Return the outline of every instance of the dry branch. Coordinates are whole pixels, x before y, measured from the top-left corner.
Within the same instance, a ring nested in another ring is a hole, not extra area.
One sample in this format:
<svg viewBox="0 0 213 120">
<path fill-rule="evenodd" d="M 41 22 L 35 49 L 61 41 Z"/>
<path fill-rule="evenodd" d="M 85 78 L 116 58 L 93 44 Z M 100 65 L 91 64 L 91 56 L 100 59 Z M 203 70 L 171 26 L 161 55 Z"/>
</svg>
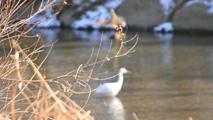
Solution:
<svg viewBox="0 0 213 120">
<path fill-rule="evenodd" d="M 175 1 L 176 5 L 175 7 L 169 14 L 166 18 L 165 22 L 171 22 L 173 19 L 174 14 L 175 16 L 176 11 L 180 9 L 185 3 L 189 1 L 190 0 L 182 0 L 179 2 Z"/>
</svg>

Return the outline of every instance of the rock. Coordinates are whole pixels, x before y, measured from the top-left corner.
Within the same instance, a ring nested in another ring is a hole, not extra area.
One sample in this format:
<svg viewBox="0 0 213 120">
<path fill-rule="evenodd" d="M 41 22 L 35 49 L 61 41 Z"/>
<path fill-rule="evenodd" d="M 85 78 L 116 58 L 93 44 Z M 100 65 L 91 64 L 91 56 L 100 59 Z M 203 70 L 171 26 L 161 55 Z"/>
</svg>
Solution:
<svg viewBox="0 0 213 120">
<path fill-rule="evenodd" d="M 157 0 L 130 0 L 132 1 L 127 1 L 125 2 L 120 6 L 116 9 L 116 13 L 121 16 L 126 20 L 127 26 L 131 27 L 131 26 L 139 28 L 153 27 L 157 26 L 163 22 L 164 13 L 163 12 L 162 7 Z"/>
<path fill-rule="evenodd" d="M 208 11 L 207 10 L 211 7 L 208 7 L 202 4 L 197 3 L 187 6 L 183 7 L 177 11 L 175 15 L 174 14 L 173 23 L 174 29 L 194 30 L 213 30 L 213 14 L 208 13 Z"/>
</svg>

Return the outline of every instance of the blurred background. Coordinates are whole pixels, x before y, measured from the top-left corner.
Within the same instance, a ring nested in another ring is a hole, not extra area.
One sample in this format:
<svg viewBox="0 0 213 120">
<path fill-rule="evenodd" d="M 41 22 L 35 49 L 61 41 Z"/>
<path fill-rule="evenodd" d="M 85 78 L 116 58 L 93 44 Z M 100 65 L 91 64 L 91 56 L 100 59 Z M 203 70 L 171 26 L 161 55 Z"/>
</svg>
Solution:
<svg viewBox="0 0 213 120">
<path fill-rule="evenodd" d="M 55 1 L 59 3 L 43 13 L 34 17 L 32 21 L 40 19 L 42 22 L 36 27 L 68 27 L 78 29 L 90 29 L 109 28 L 113 27 L 105 24 L 114 24 L 120 20 L 115 17 L 116 13 L 118 18 L 122 18 L 122 22 L 126 22 L 122 24 L 122 28 L 128 26 L 129 29 L 151 30 L 158 31 L 162 30 L 167 31 L 192 31 L 212 31 L 212 22 L 213 4 L 212 0 L 67 0 L 59 14 L 58 13 L 56 18 L 50 16 L 62 6 L 61 1 Z M 34 7 L 35 11 L 41 5 L 43 6 L 49 2 L 47 1 L 42 2 L 37 0 Z M 168 26 L 164 26 L 160 29 L 154 28 L 164 23 L 172 23 Z M 21 16 L 27 16 L 30 12 L 30 7 L 29 11 L 24 12 L 26 13 Z M 110 9 L 115 9 L 115 15 L 110 11 Z M 110 20 L 113 19 L 113 21 L 103 22 L 105 20 Z"/>
</svg>

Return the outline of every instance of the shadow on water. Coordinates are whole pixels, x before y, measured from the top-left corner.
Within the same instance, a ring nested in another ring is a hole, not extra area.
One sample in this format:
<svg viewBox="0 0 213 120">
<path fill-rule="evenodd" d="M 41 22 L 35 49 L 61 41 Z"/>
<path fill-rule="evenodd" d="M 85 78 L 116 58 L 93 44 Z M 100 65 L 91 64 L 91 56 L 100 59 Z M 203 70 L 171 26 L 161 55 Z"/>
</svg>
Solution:
<svg viewBox="0 0 213 120">
<path fill-rule="evenodd" d="M 103 99 L 99 98 L 91 97 L 87 106 L 86 105 L 86 110 L 91 110 L 93 116 L 97 119 L 108 120 L 124 119 L 128 120 L 133 119 L 132 112 L 135 112 L 139 119 L 170 120 L 185 120 L 190 116 L 194 119 L 205 120 L 209 120 L 213 119 L 212 113 L 213 111 L 213 42 L 213 36 L 207 35 L 201 35 L 171 34 L 153 33 L 139 32 L 139 41 L 135 49 L 137 51 L 126 57 L 113 59 L 109 61 L 102 67 L 102 71 L 109 71 L 108 75 L 98 76 L 101 78 L 108 77 L 116 74 L 120 67 L 125 67 L 132 72 L 132 74 L 124 76 L 124 81 L 122 89 L 116 98 L 106 99 L 106 105 L 104 105 Z M 66 73 L 77 68 L 81 64 L 85 64 L 89 58 L 93 47 L 96 56 L 102 34 L 100 31 L 78 31 L 66 29 L 62 30 L 58 29 L 52 29 L 45 34 L 42 40 L 43 44 L 49 41 L 58 39 L 44 65 L 41 69 L 45 69 L 47 78 L 55 77 Z M 105 31 L 103 34 L 103 41 L 101 49 L 100 59 L 104 58 L 107 53 L 111 41 L 110 38 L 114 33 L 114 31 Z M 113 44 L 110 55 L 115 54 L 119 47 L 119 42 L 113 41 Z M 90 81 L 91 88 L 95 88 L 99 85 L 100 81 Z M 137 33 L 133 31 L 127 31 L 127 39 L 131 38 Z M 131 42 L 124 46 L 124 51 L 128 50 L 135 42 Z M 48 53 L 42 52 L 39 61 Z M 116 78 L 115 78 L 105 82 L 116 81 Z M 43 29 L 42 33 L 46 33 Z"/>
</svg>

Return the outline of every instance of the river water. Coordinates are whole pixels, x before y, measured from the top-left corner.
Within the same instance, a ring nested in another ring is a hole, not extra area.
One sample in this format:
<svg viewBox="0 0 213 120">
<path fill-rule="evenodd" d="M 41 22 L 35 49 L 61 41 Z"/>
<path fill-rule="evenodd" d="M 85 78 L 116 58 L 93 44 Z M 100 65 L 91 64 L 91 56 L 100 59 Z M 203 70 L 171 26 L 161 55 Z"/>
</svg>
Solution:
<svg viewBox="0 0 213 120">
<path fill-rule="evenodd" d="M 213 36 L 207 35 L 183 34 L 166 34 L 156 33 L 138 32 L 139 36 L 139 40 L 135 48 L 135 52 L 124 57 L 113 59 L 105 63 L 102 67 L 102 71 L 110 71 L 99 78 L 109 77 L 117 73 L 120 67 L 124 67 L 129 70 L 132 74 L 125 74 L 123 86 L 121 90 L 117 96 L 113 98 L 102 98 L 96 97 L 92 94 L 84 110 L 91 110 L 91 115 L 98 120 L 133 120 L 134 118 L 133 113 L 135 113 L 140 120 L 187 120 L 191 117 L 195 120 L 213 120 L 213 60 Z M 70 71 L 78 68 L 81 64 L 85 64 L 89 58 L 93 47 L 95 56 L 97 53 L 101 38 L 102 33 L 99 31 L 91 31 L 93 32 L 71 30 L 67 29 L 63 30 L 57 29 L 47 31 L 42 40 L 45 43 L 49 41 L 58 39 L 44 65 L 46 76 L 50 78 L 65 74 Z M 113 35 L 114 31 L 105 31 L 103 34 L 103 40 L 100 52 L 100 60 L 105 57 L 110 45 L 110 36 Z M 92 81 L 89 83 L 92 88 L 96 88 L 101 82 L 109 82 L 116 81 L 116 77 L 114 79 L 106 81 Z M 113 42 L 110 55 L 115 54 L 119 47 L 118 42 L 114 41 Z M 125 44 L 123 50 L 124 52 L 131 48 L 134 44 L 135 40 Z M 127 39 L 133 38 L 137 31 L 127 31 Z M 80 99 L 76 99 L 77 103 L 82 101 Z M 47 55 L 45 53 L 40 55 Z"/>
</svg>

